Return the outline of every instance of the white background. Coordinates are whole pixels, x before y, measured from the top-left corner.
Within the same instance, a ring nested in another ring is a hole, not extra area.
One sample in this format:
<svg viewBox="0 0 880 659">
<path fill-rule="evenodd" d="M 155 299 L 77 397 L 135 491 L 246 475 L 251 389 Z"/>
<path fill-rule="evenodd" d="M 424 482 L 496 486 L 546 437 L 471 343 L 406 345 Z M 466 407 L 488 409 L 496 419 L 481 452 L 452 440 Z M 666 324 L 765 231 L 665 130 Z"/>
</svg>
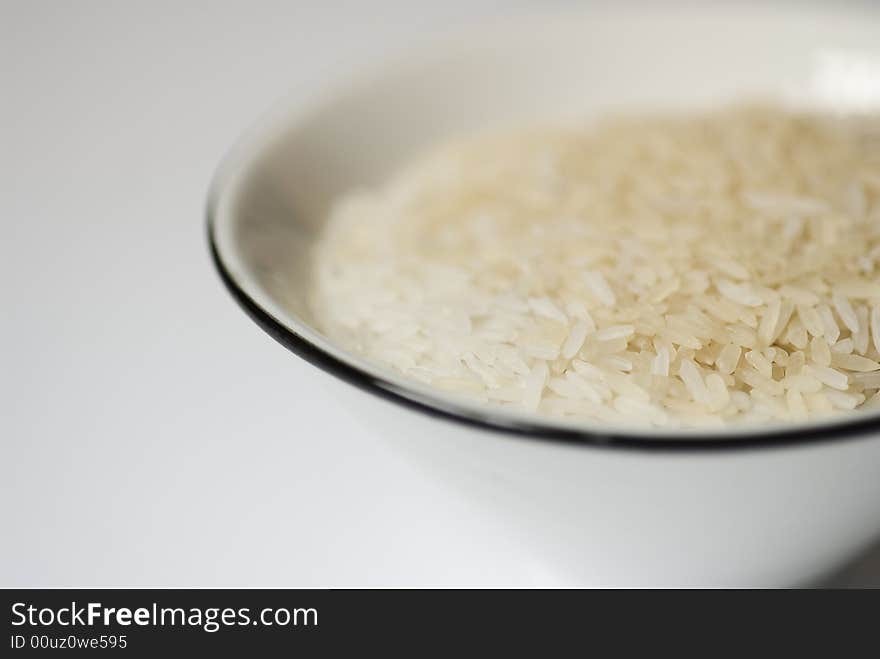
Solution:
<svg viewBox="0 0 880 659">
<path fill-rule="evenodd" d="M 213 273 L 204 237 L 203 202 L 212 171 L 234 138 L 282 98 L 293 105 L 346 73 L 485 16 L 560 3 L 476 1 L 412 2 L 0 2 L 0 272 L 3 291 L 0 333 L 0 585 L 225 585 L 280 586 L 449 585 L 558 585 L 552 571 L 495 535 L 468 503 L 434 486 L 365 429 L 335 399 L 336 383 L 278 346 L 240 312 Z M 880 557 L 875 553 L 830 579 L 834 584 L 880 583 Z"/>
</svg>

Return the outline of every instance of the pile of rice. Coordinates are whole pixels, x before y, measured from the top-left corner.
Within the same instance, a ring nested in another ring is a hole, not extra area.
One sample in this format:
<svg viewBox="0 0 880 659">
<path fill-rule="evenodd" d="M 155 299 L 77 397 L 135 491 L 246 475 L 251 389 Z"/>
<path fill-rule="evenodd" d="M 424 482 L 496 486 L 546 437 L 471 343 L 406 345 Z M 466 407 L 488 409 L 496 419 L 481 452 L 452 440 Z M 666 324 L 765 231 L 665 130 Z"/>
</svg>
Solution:
<svg viewBox="0 0 880 659">
<path fill-rule="evenodd" d="M 678 427 L 711 426 L 737 421 L 802 420 L 858 408 L 880 407 L 880 121 L 874 117 L 851 119 L 792 113 L 771 107 L 734 107 L 699 115 L 611 119 L 581 129 L 552 129 L 491 136 L 443 146 L 400 173 L 385 187 L 348 194 L 334 208 L 314 258 L 313 309 L 322 330 L 354 351 L 433 387 L 491 404 L 577 420 Z"/>
</svg>

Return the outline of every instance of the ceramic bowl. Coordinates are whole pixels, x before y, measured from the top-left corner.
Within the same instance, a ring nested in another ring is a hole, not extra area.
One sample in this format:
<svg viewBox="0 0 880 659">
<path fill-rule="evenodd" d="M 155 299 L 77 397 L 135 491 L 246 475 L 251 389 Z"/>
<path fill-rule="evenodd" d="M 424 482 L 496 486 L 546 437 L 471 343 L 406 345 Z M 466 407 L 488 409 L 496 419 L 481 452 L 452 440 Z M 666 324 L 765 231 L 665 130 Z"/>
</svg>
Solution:
<svg viewBox="0 0 880 659">
<path fill-rule="evenodd" d="M 880 419 L 863 413 L 821 423 L 680 433 L 575 425 L 505 412 L 449 398 L 359 358 L 315 328 L 308 304 L 310 253 L 331 203 L 352 188 L 378 183 L 422 149 L 444 138 L 506 125 L 579 119 L 610 111 L 692 109 L 752 95 L 839 112 L 860 112 L 880 106 L 880 9 L 739 3 L 608 9 L 564 15 L 523 17 L 477 28 L 349 82 L 305 109 L 281 110 L 242 138 L 218 170 L 209 198 L 209 240 L 221 279 L 246 312 L 266 331 L 297 354 L 355 387 L 340 387 L 340 400 L 426 469 L 480 503 L 570 585 L 674 585 L 788 586 L 811 582 L 868 546 L 880 533 Z"/>
</svg>

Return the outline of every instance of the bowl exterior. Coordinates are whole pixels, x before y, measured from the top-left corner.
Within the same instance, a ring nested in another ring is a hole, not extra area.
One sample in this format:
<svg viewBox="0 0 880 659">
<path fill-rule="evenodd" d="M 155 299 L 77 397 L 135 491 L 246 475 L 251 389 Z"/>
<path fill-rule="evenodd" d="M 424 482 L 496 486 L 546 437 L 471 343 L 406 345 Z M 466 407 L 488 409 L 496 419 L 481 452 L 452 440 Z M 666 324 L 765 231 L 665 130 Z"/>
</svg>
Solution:
<svg viewBox="0 0 880 659">
<path fill-rule="evenodd" d="M 526 547 L 539 572 L 556 575 L 557 583 L 575 586 L 712 587 L 790 587 L 814 583 L 868 547 L 880 534 L 880 435 L 797 447 L 733 449 L 715 452 L 653 451 L 589 448 L 536 438 L 515 438 L 406 411 L 340 383 L 334 384 L 341 403 L 355 410 L 369 428 L 411 459 L 425 474 L 476 502 L 481 514 L 505 527 L 507 537 Z"/>
</svg>

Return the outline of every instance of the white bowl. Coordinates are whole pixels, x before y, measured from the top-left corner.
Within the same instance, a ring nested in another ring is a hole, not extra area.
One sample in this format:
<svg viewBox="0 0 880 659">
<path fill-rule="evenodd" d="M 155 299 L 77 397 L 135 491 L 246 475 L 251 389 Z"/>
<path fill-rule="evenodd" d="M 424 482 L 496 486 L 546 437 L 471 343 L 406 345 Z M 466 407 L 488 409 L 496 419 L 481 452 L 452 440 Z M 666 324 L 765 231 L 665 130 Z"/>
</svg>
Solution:
<svg viewBox="0 0 880 659">
<path fill-rule="evenodd" d="M 880 11 L 866 7 L 844 11 L 814 6 L 710 5 L 594 11 L 575 15 L 521 19 L 474 30 L 348 85 L 307 111 L 278 113 L 243 139 L 220 168 L 209 199 L 209 233 L 215 261 L 223 279 L 245 310 L 280 342 L 318 366 L 360 387 L 346 392 L 345 403 L 360 409 L 366 422 L 380 426 L 384 435 L 449 483 L 472 494 L 572 585 L 795 585 L 816 579 L 867 546 L 880 532 L 880 418 L 863 414 L 821 424 L 680 434 L 579 426 L 502 412 L 456 400 L 407 381 L 348 352 L 315 330 L 307 303 L 309 252 L 331 201 L 353 187 L 379 182 L 417 151 L 442 138 L 504 124 L 575 119 L 606 110 L 692 108 L 755 94 L 836 111 L 859 111 L 880 106 Z M 380 397 L 410 408 L 388 406 Z"/>
</svg>

